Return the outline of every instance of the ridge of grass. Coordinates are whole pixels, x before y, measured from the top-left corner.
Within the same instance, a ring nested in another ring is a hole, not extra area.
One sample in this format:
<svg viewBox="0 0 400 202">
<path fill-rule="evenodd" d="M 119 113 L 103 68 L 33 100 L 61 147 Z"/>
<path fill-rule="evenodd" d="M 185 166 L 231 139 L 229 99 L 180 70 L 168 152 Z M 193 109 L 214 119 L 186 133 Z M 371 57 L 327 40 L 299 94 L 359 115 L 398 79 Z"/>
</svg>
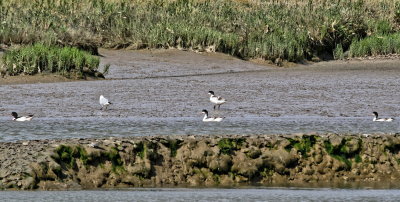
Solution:
<svg viewBox="0 0 400 202">
<path fill-rule="evenodd" d="M 5 52 L 2 58 L 6 70 L 8 74 L 13 75 L 24 74 L 33 75 L 39 73 L 57 73 L 67 77 L 84 78 L 87 76 L 95 76 L 95 72 L 97 71 L 99 64 L 99 58 L 79 49 L 75 47 L 67 47 L 49 46 L 39 43 L 35 43 L 37 44 L 25 46 Z"/>
<path fill-rule="evenodd" d="M 82 47 L 129 48 L 133 49 L 148 48 L 182 48 L 203 51 L 209 49 L 233 55 L 243 59 L 260 58 L 270 60 L 283 59 L 296 62 L 316 56 L 328 55 L 337 59 L 342 58 L 341 52 L 350 51 L 352 56 L 368 54 L 370 52 L 358 50 L 359 41 L 368 37 L 385 36 L 391 38 L 400 29 L 400 0 L 387 1 L 383 0 L 357 0 L 353 1 L 331 0 L 289 0 L 285 1 L 263 0 L 161 0 L 150 1 L 130 0 L 86 0 L 78 1 L 56 0 L 0 0 L 0 43 L 9 44 L 33 44 L 39 42 L 43 44 Z M 370 53 L 387 53 L 386 49 L 373 42 L 369 42 L 376 49 Z M 398 53 L 398 49 L 393 50 Z"/>
</svg>

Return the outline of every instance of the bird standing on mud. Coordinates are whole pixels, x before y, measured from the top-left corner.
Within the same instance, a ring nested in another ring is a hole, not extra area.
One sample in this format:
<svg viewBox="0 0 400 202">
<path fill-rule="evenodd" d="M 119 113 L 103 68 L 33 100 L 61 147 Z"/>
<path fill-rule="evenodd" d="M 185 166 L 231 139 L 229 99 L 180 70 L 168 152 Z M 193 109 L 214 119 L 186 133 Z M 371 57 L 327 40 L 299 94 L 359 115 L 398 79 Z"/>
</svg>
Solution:
<svg viewBox="0 0 400 202">
<path fill-rule="evenodd" d="M 18 121 L 22 121 L 20 122 L 25 121 L 31 121 L 33 119 L 33 115 L 31 115 L 19 117 L 17 113 L 16 112 L 12 112 L 11 114 L 13 117 L 13 119 L 11 120 Z"/>
<path fill-rule="evenodd" d="M 378 118 L 378 113 L 374 111 L 373 114 L 375 117 L 373 119 L 374 122 L 391 122 L 395 119 L 393 118 Z"/>
<path fill-rule="evenodd" d="M 102 95 L 100 95 L 99 102 L 102 107 L 101 109 L 102 111 L 104 107 L 106 111 L 107 108 L 108 106 L 109 105 L 113 103 L 109 102 L 107 98 L 106 98 Z"/>
<path fill-rule="evenodd" d="M 213 91 L 209 91 L 208 93 L 210 96 L 210 101 L 215 104 L 214 106 L 214 110 L 215 110 L 217 105 L 219 110 L 220 106 L 220 105 L 224 104 L 226 101 L 225 99 L 219 96 L 215 96 L 214 92 Z"/>
</svg>

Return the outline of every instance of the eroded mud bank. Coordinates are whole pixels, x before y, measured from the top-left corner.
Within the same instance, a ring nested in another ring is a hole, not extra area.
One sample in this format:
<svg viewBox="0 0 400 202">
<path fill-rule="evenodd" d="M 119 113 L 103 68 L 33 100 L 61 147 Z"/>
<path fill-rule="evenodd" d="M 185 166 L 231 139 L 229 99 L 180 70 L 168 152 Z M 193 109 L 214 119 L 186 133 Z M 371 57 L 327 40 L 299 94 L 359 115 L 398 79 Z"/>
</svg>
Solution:
<svg viewBox="0 0 400 202">
<path fill-rule="evenodd" d="M 228 136 L 158 136 L 130 138 L 83 139 L 30 141 L 11 143 L 0 143 L 0 149 L 5 152 L 0 153 L 0 189 L 29 189 L 52 190 L 132 187 L 193 186 L 197 187 L 210 186 L 222 187 L 255 185 L 268 186 L 275 186 L 300 184 L 305 187 L 317 183 L 332 185 L 336 184 L 367 183 L 396 183 L 400 178 L 400 134 L 394 134 L 386 135 L 304 134 L 290 135 Z"/>
</svg>

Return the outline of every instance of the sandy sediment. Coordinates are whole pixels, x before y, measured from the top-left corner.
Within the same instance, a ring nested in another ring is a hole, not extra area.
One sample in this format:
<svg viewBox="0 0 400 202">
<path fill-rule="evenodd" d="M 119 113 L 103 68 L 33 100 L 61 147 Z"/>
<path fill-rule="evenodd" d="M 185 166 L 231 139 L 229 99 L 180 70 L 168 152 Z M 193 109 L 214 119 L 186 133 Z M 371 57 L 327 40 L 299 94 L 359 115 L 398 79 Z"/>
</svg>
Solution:
<svg viewBox="0 0 400 202">
<path fill-rule="evenodd" d="M 381 135 L 319 134 L 295 134 L 288 135 L 228 136 L 160 136 L 120 138 L 52 140 L 44 140 L 0 143 L 0 189 L 28 189 L 51 190 L 140 187 L 180 187 L 184 186 L 205 187 L 230 187 L 255 185 L 266 186 L 283 186 L 300 185 L 305 187 L 320 184 L 330 186 L 359 184 L 384 184 L 389 186 L 400 180 L 400 134 Z"/>
</svg>

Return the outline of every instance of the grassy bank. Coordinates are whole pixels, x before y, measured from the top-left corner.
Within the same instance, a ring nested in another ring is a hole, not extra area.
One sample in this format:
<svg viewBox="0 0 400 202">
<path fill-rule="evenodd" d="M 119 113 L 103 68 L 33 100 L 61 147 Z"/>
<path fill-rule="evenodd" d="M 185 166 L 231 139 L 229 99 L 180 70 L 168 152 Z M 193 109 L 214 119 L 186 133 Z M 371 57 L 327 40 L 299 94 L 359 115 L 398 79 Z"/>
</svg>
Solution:
<svg viewBox="0 0 400 202">
<path fill-rule="evenodd" d="M 78 49 L 74 47 L 66 47 L 48 46 L 41 44 L 35 44 L 31 46 L 27 46 L 5 52 L 2 58 L 5 70 L 10 75 L 17 75 L 22 74 L 33 75 L 39 73 L 57 73 L 70 78 L 84 78 L 87 76 L 94 76 L 103 77 L 97 71 L 100 62 L 98 57 L 92 55 L 87 52 Z"/>
<path fill-rule="evenodd" d="M 208 48 L 233 55 L 242 58 L 261 58 L 272 60 L 279 58 L 291 61 L 298 61 L 324 55 L 330 57 L 334 55 L 338 56 L 355 46 L 360 40 L 370 36 L 380 36 L 391 37 L 393 33 L 398 31 L 400 23 L 400 0 L 355 0 L 351 1 L 333 0 L 288 0 L 284 1 L 264 0 L 222 0 L 218 1 L 204 0 L 160 0 L 150 1 L 128 0 L 84 0 L 80 1 L 60 0 L 0 0 L 0 43 L 11 44 L 30 44 L 36 42 L 84 47 L 129 48 L 137 49 L 142 48 L 160 48 L 179 47 L 202 51 Z M 393 50 L 397 53 L 398 48 Z"/>
</svg>

